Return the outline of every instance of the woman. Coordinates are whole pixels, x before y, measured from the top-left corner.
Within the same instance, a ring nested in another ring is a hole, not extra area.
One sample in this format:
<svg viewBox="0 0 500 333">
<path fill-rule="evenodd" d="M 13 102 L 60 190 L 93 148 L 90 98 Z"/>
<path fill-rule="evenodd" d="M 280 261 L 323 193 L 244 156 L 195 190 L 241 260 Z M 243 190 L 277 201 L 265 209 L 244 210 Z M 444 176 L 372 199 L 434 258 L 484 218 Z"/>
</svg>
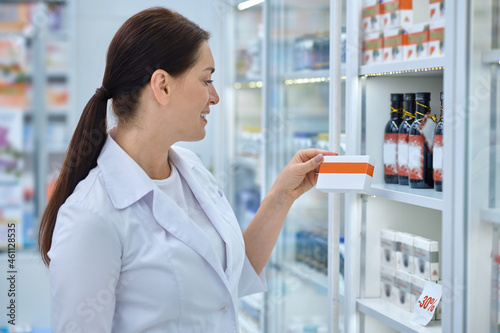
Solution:
<svg viewBox="0 0 500 333">
<path fill-rule="evenodd" d="M 238 332 L 237 303 L 239 297 L 266 290 L 263 269 L 272 251 L 288 211 L 295 199 L 315 185 L 316 173 L 324 154 L 333 154 L 313 149 L 299 151 L 277 178 L 251 224 L 242 234 L 230 206 L 211 175 L 192 152 L 172 145 L 179 141 L 194 141 L 204 139 L 210 105 L 218 104 L 219 98 L 211 80 L 215 65 L 208 43 L 209 34 L 179 14 L 162 8 L 153 8 L 139 13 L 125 22 L 110 43 L 102 86 L 86 105 L 72 139 L 52 197 L 42 218 L 39 237 L 41 254 L 50 271 L 52 291 L 53 323 L 56 332 Z M 109 98 L 119 123 L 108 134 L 106 126 L 106 106 Z"/>
</svg>

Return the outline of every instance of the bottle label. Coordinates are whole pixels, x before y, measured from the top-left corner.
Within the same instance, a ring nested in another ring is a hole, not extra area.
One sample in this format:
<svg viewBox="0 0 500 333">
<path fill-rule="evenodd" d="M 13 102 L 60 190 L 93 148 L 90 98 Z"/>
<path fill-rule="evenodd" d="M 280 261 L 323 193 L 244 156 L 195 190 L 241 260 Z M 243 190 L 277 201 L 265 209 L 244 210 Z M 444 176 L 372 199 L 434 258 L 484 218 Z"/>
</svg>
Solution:
<svg viewBox="0 0 500 333">
<path fill-rule="evenodd" d="M 442 144 L 443 136 L 441 135 L 435 135 L 434 138 L 433 159 L 433 177 L 434 181 L 442 181 L 442 177 L 443 157 L 443 142 Z"/>
<path fill-rule="evenodd" d="M 423 180 L 424 144 L 424 139 L 422 135 L 409 135 L 408 163 L 409 171 L 409 178 L 413 180 Z"/>
<path fill-rule="evenodd" d="M 399 176 L 408 176 L 408 148 L 409 150 L 408 143 L 409 135 L 407 134 L 398 134 L 398 173 Z"/>
<path fill-rule="evenodd" d="M 398 133 L 386 133 L 384 136 L 383 159 L 384 163 L 384 174 L 389 175 L 397 175 L 397 151 Z"/>
</svg>

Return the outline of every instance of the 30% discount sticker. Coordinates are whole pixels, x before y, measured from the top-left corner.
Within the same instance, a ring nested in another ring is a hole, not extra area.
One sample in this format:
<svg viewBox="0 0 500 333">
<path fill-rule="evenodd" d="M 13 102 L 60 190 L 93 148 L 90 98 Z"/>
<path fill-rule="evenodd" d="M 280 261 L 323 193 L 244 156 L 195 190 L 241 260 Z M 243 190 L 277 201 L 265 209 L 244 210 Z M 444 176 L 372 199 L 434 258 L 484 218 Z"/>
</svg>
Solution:
<svg viewBox="0 0 500 333">
<path fill-rule="evenodd" d="M 433 317 L 436 309 L 442 296 L 442 286 L 434 282 L 426 281 L 424 288 L 418 300 L 415 305 L 411 320 L 416 323 L 424 326 L 428 324 Z"/>
</svg>

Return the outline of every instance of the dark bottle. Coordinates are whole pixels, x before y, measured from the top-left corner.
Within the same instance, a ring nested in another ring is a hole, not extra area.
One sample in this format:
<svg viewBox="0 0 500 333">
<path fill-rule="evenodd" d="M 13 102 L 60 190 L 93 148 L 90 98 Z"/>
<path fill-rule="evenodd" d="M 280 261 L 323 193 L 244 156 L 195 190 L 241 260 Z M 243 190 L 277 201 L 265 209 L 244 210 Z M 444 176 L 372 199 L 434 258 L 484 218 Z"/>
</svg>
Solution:
<svg viewBox="0 0 500 333">
<path fill-rule="evenodd" d="M 404 93 L 404 99 L 403 120 L 399 126 L 398 143 L 398 183 L 401 185 L 409 185 L 408 174 L 408 147 L 409 133 L 411 125 L 415 118 L 415 93 Z"/>
<path fill-rule="evenodd" d="M 442 191 L 442 177 L 443 155 L 443 91 L 440 95 L 441 103 L 440 117 L 436 127 L 434 136 L 433 151 L 433 174 L 434 186 L 436 191 Z"/>
<path fill-rule="evenodd" d="M 433 184 L 432 153 L 428 148 L 423 136 L 418 129 L 422 121 L 427 113 L 430 113 L 430 92 L 421 92 L 416 94 L 416 117 L 410 128 L 409 137 L 409 182 L 411 188 L 433 188 Z"/>
<path fill-rule="evenodd" d="M 384 179 L 386 184 L 398 184 L 397 151 L 398 134 L 401 121 L 401 116 L 403 104 L 403 94 L 391 94 L 391 109 L 390 116 L 391 118 L 388 122 L 385 128 L 383 152 L 384 172 Z"/>
</svg>

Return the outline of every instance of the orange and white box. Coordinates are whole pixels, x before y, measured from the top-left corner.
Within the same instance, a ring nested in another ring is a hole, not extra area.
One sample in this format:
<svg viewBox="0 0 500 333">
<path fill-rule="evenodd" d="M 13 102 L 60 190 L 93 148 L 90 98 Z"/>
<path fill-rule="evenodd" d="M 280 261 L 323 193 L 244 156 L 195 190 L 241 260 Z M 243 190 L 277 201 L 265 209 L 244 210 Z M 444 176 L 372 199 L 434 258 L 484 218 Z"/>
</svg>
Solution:
<svg viewBox="0 0 500 333">
<path fill-rule="evenodd" d="M 364 64 L 367 65 L 382 63 L 383 61 L 383 43 L 384 41 L 382 32 L 377 32 L 373 33 L 367 34 L 366 33 L 365 38 L 363 45 L 364 57 Z"/>
<path fill-rule="evenodd" d="M 322 164 L 320 165 L 318 178 L 316 186 L 317 189 L 324 192 L 357 192 L 366 193 L 370 190 L 374 169 L 374 164 L 372 158 L 366 155 L 358 155 L 356 156 L 325 156 Z"/>
<path fill-rule="evenodd" d="M 392 303 L 396 303 L 397 291 L 398 291 L 395 285 L 396 271 L 393 267 L 381 266 L 380 269 L 380 290 L 381 298 L 391 302 Z"/>
<path fill-rule="evenodd" d="M 377 32 L 382 30 L 381 18 L 380 13 L 380 0 L 363 0 L 362 16 L 363 24 L 363 29 L 364 33 L 370 33 Z"/>
<path fill-rule="evenodd" d="M 430 20 L 439 20 L 444 19 L 445 7 L 445 1 L 443 0 L 429 0 L 429 8 Z"/>
<path fill-rule="evenodd" d="M 383 0 L 381 3 L 381 21 L 383 29 L 390 29 L 411 26 L 413 23 L 413 0 Z"/>
<path fill-rule="evenodd" d="M 394 29 L 384 30 L 384 37 L 383 60 L 384 63 L 389 63 L 403 60 L 403 49 L 404 29 L 400 28 Z"/>
<path fill-rule="evenodd" d="M 395 298 L 396 305 L 405 310 L 409 312 L 411 309 L 411 303 L 412 279 L 412 275 L 406 272 L 397 269 L 395 280 L 395 286 L 398 291 Z"/>
<path fill-rule="evenodd" d="M 429 26 L 428 22 L 420 24 L 414 25 L 408 28 L 404 38 L 404 48 L 403 46 L 404 53 L 403 60 L 407 61 L 416 60 L 420 59 L 427 58 L 428 54 L 428 48 Z"/>
<path fill-rule="evenodd" d="M 414 247 L 414 274 L 424 279 L 431 281 L 438 281 L 440 276 L 439 263 L 439 243 L 436 241 L 417 236 L 415 236 L 413 241 Z"/>
<path fill-rule="evenodd" d="M 437 20 L 439 21 L 434 21 L 430 23 L 428 49 L 429 47 L 428 56 L 429 58 L 444 56 L 444 49 L 445 27 L 445 20 Z"/>
</svg>

